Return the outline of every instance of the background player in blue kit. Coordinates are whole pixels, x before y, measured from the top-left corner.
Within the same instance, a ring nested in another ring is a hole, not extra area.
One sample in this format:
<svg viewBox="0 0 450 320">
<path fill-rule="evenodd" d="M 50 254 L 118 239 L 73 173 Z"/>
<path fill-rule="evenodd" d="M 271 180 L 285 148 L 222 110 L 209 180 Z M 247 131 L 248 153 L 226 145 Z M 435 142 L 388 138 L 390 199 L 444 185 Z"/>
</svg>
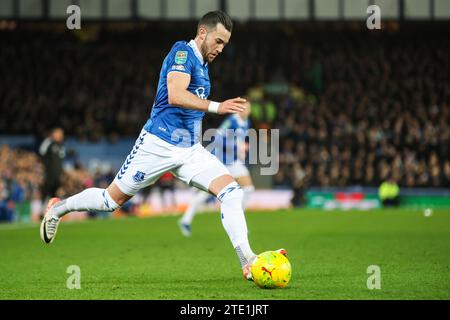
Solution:
<svg viewBox="0 0 450 320">
<path fill-rule="evenodd" d="M 230 115 L 225 119 L 218 129 L 214 137 L 213 147 L 212 152 L 225 166 L 236 181 L 240 185 L 244 192 L 243 203 L 243 208 L 246 208 L 246 201 L 251 193 L 255 189 L 249 172 L 245 164 L 245 160 L 248 149 L 246 139 L 250 125 L 249 115 L 251 110 L 251 105 L 247 100 L 246 105 L 246 109 L 238 113 Z M 211 195 L 198 189 L 195 195 L 191 200 L 188 207 L 180 220 L 178 224 L 183 235 L 188 236 L 192 235 L 192 223 L 199 206 L 208 200 Z"/>
<path fill-rule="evenodd" d="M 90 188 L 64 200 L 50 198 L 40 230 L 42 240 L 46 243 L 50 243 L 54 240 L 61 217 L 70 212 L 87 210 L 104 211 L 113 211 L 121 206 L 141 189 L 153 183 L 164 173 L 170 171 L 177 177 L 188 184 L 209 192 L 217 197 L 221 203 L 221 216 L 223 225 L 239 258 L 245 279 L 251 279 L 250 267 L 255 255 L 250 246 L 247 235 L 247 227 L 242 204 L 244 192 L 222 163 L 200 144 L 201 122 L 205 112 L 224 114 L 236 113 L 245 110 L 245 99 L 236 98 L 220 102 L 207 100 L 210 93 L 210 81 L 208 73 L 208 65 L 219 55 L 230 40 L 232 28 L 232 22 L 229 16 L 221 11 L 213 11 L 203 16 L 199 22 L 195 39 L 188 42 L 182 41 L 176 42 L 164 60 L 161 69 L 157 92 L 150 118 L 144 126 L 133 148 L 112 183 L 106 189 Z"/>
</svg>

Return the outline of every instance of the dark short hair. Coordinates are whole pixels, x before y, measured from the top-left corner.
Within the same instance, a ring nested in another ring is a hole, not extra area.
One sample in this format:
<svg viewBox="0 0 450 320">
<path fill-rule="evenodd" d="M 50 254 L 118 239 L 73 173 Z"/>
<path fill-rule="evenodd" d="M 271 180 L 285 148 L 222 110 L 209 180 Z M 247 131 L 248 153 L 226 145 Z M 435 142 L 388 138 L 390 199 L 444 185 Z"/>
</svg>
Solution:
<svg viewBox="0 0 450 320">
<path fill-rule="evenodd" d="M 220 10 L 216 10 L 218 11 L 212 11 L 205 14 L 199 21 L 197 31 L 200 26 L 200 25 L 204 25 L 208 28 L 214 28 L 216 27 L 218 23 L 220 23 L 230 32 L 232 32 L 233 24 L 232 20 L 228 14 Z"/>
</svg>

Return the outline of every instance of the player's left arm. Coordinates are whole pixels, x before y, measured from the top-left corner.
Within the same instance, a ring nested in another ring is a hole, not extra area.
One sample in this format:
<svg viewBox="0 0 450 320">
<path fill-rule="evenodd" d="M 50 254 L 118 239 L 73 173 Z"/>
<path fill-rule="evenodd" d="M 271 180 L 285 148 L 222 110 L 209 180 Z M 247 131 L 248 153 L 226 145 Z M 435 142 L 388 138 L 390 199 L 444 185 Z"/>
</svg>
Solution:
<svg viewBox="0 0 450 320">
<path fill-rule="evenodd" d="M 173 105 L 187 108 L 207 112 L 210 101 L 200 98 L 195 95 L 187 90 L 190 83 L 191 77 L 188 73 L 177 72 L 171 71 L 167 76 L 168 100 L 169 104 Z"/>
<path fill-rule="evenodd" d="M 194 94 L 187 90 L 189 86 L 191 77 L 188 73 L 171 71 L 167 76 L 168 100 L 169 104 L 181 107 L 202 111 L 204 112 L 211 111 L 211 105 L 212 101 L 199 98 Z M 246 100 L 239 97 L 238 98 L 230 99 L 220 103 L 214 111 L 220 114 L 241 112 L 246 108 L 245 104 Z"/>
</svg>

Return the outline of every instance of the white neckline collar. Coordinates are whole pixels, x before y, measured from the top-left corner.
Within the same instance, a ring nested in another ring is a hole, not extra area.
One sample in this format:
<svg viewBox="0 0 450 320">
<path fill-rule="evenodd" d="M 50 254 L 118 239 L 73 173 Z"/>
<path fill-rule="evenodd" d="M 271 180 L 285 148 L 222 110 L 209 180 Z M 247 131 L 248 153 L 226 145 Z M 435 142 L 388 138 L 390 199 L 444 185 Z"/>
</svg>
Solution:
<svg viewBox="0 0 450 320">
<path fill-rule="evenodd" d="M 207 65 L 207 63 L 205 63 L 202 55 L 199 50 L 195 41 L 195 40 L 192 39 L 188 44 L 193 50 L 195 55 L 198 59 L 202 65 Z"/>
</svg>

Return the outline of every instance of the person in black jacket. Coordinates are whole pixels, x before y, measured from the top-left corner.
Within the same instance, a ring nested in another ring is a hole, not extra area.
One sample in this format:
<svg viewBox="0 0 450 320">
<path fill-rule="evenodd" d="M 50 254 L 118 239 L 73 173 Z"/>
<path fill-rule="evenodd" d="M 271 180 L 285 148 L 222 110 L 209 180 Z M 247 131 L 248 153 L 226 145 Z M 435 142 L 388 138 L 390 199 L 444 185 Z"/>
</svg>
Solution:
<svg viewBox="0 0 450 320">
<path fill-rule="evenodd" d="M 40 144 L 39 153 L 41 155 L 45 171 L 45 176 L 42 195 L 44 201 L 49 198 L 55 196 L 58 189 L 61 183 L 60 179 L 63 172 L 63 161 L 65 156 L 64 137 L 64 131 L 60 128 L 53 128 L 49 136 Z"/>
</svg>

